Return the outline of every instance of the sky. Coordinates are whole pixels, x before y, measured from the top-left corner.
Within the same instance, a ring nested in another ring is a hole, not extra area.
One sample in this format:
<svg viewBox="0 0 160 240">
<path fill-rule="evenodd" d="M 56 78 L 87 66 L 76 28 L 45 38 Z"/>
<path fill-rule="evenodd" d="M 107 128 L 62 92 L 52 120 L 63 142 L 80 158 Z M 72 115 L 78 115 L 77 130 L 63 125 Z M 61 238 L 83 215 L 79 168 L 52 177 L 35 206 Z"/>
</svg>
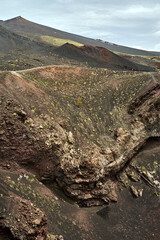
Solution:
<svg viewBox="0 0 160 240">
<path fill-rule="evenodd" d="M 126 46 L 149 50 L 160 51 L 160 0 L 0 0 L 0 20 L 5 20 L 20 16 L 34 22 L 72 33 L 96 39 L 101 39 L 110 42 Z"/>
</svg>

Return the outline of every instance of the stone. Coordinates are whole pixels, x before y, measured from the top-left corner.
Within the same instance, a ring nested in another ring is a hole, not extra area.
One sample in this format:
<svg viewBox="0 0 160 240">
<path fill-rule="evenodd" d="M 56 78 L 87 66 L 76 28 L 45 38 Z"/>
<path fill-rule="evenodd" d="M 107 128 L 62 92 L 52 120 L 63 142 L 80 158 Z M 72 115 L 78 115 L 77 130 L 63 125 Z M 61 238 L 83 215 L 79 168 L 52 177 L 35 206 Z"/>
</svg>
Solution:
<svg viewBox="0 0 160 240">
<path fill-rule="evenodd" d="M 2 135 L 6 132 L 4 130 L 0 130 L 0 135 Z"/>
<path fill-rule="evenodd" d="M 49 238 L 49 240 L 56 240 L 56 236 L 54 235 L 50 235 Z"/>
<path fill-rule="evenodd" d="M 130 186 L 131 191 L 133 195 L 137 198 L 138 198 L 139 194 L 135 187 L 134 186 Z"/>
<path fill-rule="evenodd" d="M 75 143 L 74 142 L 74 140 L 72 132 L 70 131 L 68 134 L 68 142 L 71 144 Z"/>
<path fill-rule="evenodd" d="M 36 219 L 33 221 L 33 224 L 38 225 L 40 225 L 42 219 L 40 218 Z"/>
<path fill-rule="evenodd" d="M 27 113 L 23 110 L 16 110 L 16 112 L 18 115 L 24 117 L 22 118 L 26 117 Z"/>
<path fill-rule="evenodd" d="M 158 180 L 154 180 L 153 182 L 155 185 L 160 186 L 160 182 Z"/>
<path fill-rule="evenodd" d="M 59 237 L 59 240 L 64 240 L 63 236 L 61 234 Z"/>
<path fill-rule="evenodd" d="M 127 168 L 126 171 L 127 175 L 132 181 L 137 182 L 140 180 L 140 176 L 133 170 L 129 168 Z"/>
<path fill-rule="evenodd" d="M 138 192 L 139 196 L 142 197 L 143 193 L 143 189 L 139 189 Z"/>
<path fill-rule="evenodd" d="M 142 173 L 144 176 L 145 177 L 151 182 L 155 179 L 154 178 L 152 174 L 148 171 L 142 171 Z"/>
</svg>

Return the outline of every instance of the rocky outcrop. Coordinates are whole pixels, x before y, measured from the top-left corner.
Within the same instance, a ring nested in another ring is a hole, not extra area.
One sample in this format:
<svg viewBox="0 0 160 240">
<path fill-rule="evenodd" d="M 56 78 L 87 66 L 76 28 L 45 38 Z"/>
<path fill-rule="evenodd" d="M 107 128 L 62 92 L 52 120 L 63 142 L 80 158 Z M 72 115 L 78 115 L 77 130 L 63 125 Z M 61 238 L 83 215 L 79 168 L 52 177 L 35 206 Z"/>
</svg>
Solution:
<svg viewBox="0 0 160 240">
<path fill-rule="evenodd" d="M 83 155 L 83 153 L 72 154 L 74 152 L 73 145 L 69 150 L 62 158 L 59 168 L 59 174 L 57 178 L 58 183 L 65 189 L 66 193 L 75 198 L 87 206 L 103 204 L 104 202 L 113 201 L 117 201 L 115 176 L 119 171 L 123 169 L 125 165 L 129 163 L 129 162 L 150 137 L 160 137 L 160 85 L 158 84 L 150 88 L 136 99 L 129 107 L 128 111 L 131 115 L 131 119 L 129 123 L 130 128 L 127 131 L 119 127 L 115 133 L 116 142 L 115 146 L 106 149 L 104 153 L 101 153 L 101 149 L 96 146 L 93 147 L 91 156 L 89 155 Z"/>
<path fill-rule="evenodd" d="M 0 223 L 1 227 L 6 227 L 4 228 L 10 229 L 10 231 L 12 235 L 15 239 L 24 240 L 30 240 L 35 239 L 35 238 L 40 236 L 44 239 L 46 238 L 47 232 L 46 227 L 47 223 L 47 219 L 44 213 L 38 208 L 32 204 L 29 200 L 23 199 L 17 196 L 11 195 L 7 196 L 9 197 L 3 197 L 3 199 L 1 199 L 1 204 L 3 204 L 3 209 L 1 205 L 1 216 Z"/>
<path fill-rule="evenodd" d="M 33 172 L 40 178 L 43 180 L 47 180 L 48 177 L 53 180 L 55 177 L 56 166 L 58 165 L 60 157 L 63 155 L 63 145 L 67 138 L 65 132 L 61 126 L 55 122 L 54 123 L 47 114 L 41 117 L 36 118 L 32 118 L 30 114 L 16 101 L 12 97 L 7 97 L 2 94 L 0 98 L 0 113 L 1 117 L 0 122 L 0 157 L 1 161 L 0 165 L 5 168 L 17 169 L 18 166 L 21 166 Z M 47 126 L 51 123 L 51 127 Z"/>
</svg>

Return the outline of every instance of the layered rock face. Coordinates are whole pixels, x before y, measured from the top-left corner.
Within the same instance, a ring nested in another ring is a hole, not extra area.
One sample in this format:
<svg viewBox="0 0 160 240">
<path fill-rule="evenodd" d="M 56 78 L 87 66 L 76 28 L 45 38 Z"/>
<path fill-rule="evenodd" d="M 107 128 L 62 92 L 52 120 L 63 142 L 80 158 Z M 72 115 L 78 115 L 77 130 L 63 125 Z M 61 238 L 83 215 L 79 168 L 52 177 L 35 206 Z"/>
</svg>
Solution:
<svg viewBox="0 0 160 240">
<path fill-rule="evenodd" d="M 146 92 L 141 95 L 129 106 L 128 111 L 130 115 L 130 129 L 126 130 L 122 128 L 118 128 L 115 132 L 115 137 L 116 139 L 115 146 L 106 149 L 102 154 L 100 149 L 97 146 L 93 147 L 92 156 L 81 155 L 81 158 L 72 156 L 73 149 L 71 149 L 69 154 L 64 155 L 59 168 L 60 173 L 57 179 L 59 183 L 66 191 L 70 196 L 74 197 L 80 201 L 83 201 L 83 204 L 89 206 L 102 204 L 109 201 L 117 201 L 116 186 L 116 174 L 124 168 L 138 152 L 140 148 L 144 145 L 149 138 L 154 137 L 160 137 L 160 86 L 158 83 L 157 85 L 150 87 Z"/>
</svg>

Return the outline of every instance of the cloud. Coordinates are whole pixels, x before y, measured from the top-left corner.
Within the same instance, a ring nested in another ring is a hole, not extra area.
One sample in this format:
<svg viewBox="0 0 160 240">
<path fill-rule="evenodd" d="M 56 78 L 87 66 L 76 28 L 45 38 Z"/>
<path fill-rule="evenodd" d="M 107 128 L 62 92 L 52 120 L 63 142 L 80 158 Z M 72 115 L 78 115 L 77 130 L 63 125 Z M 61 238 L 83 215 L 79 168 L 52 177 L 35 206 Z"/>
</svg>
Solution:
<svg viewBox="0 0 160 240">
<path fill-rule="evenodd" d="M 61 3 L 68 4 L 73 2 L 73 0 L 57 0 L 57 2 Z"/>
<path fill-rule="evenodd" d="M 147 7 L 140 5 L 133 5 L 121 12 L 124 14 L 124 15 L 130 18 L 132 18 L 136 17 L 144 19 L 147 18 L 156 18 L 154 17 L 159 16 L 160 8 L 160 4 L 156 4 L 158 5 L 152 7 L 151 9 L 151 7 Z"/>
<path fill-rule="evenodd" d="M 154 31 L 154 36 L 159 37 L 160 37 L 160 30 L 159 30 L 155 32 Z"/>
<path fill-rule="evenodd" d="M 139 46 L 135 46 L 137 45 L 133 46 L 130 46 L 130 47 L 142 50 L 144 50 L 143 47 Z"/>
<path fill-rule="evenodd" d="M 154 46 L 154 51 L 160 51 L 160 42 L 158 43 Z"/>
</svg>

